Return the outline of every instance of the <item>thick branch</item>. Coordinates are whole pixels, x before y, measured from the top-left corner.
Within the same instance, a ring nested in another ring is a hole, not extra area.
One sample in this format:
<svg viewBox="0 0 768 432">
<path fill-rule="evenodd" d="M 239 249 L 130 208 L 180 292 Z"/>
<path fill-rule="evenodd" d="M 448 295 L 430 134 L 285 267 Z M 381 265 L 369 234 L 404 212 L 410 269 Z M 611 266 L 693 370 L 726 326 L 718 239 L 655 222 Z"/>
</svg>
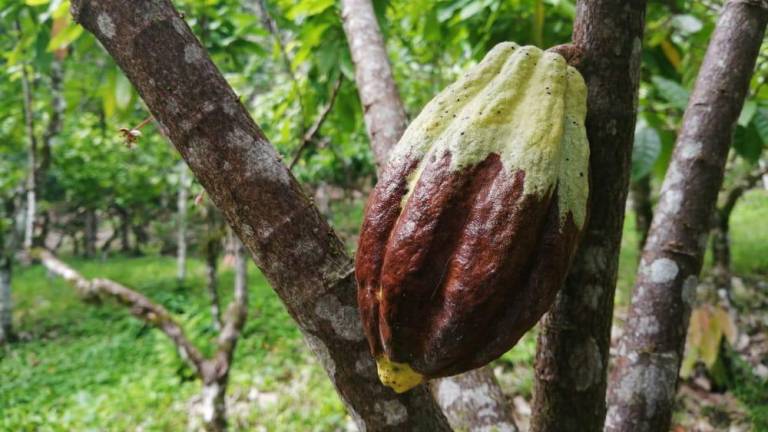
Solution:
<svg viewBox="0 0 768 432">
<path fill-rule="evenodd" d="M 606 410 L 604 401 L 610 332 L 622 229 L 629 178 L 629 171 L 635 121 L 646 0 L 578 0 L 572 43 L 576 49 L 569 56 L 584 76 L 588 89 L 586 128 L 590 144 L 590 167 L 592 179 L 589 210 L 590 218 L 567 279 L 551 310 L 542 321 L 537 355 L 533 413 L 531 431 L 595 432 L 602 429 Z"/>
<path fill-rule="evenodd" d="M 105 297 L 111 298 L 128 307 L 132 315 L 162 331 L 176 346 L 182 359 L 202 378 L 204 374 L 204 359 L 202 355 L 186 336 L 183 330 L 176 322 L 165 308 L 154 303 L 143 295 L 109 279 L 93 279 L 89 280 L 47 251 L 39 249 L 32 252 L 33 256 L 38 259 L 50 272 L 59 276 L 75 287 L 79 295 Z"/>
<path fill-rule="evenodd" d="M 395 84 L 384 41 L 370 0 L 342 0 L 342 19 L 352 58 L 355 65 L 355 75 L 366 124 L 377 166 L 381 168 L 386 164 L 388 151 L 397 143 L 407 126 L 407 120 L 397 88 Z"/>
<path fill-rule="evenodd" d="M 246 110 L 179 15 L 168 0 L 76 0 L 72 2 L 75 19 L 96 36 L 135 86 L 165 134 L 179 151 L 218 208 L 222 211 L 303 332 L 307 341 L 319 358 L 360 429 L 371 431 L 448 430 L 447 423 L 425 387 L 399 396 L 379 383 L 375 365 L 368 351 L 356 306 L 356 287 L 353 279 L 351 262 L 341 242 L 314 206 Z"/>
<path fill-rule="evenodd" d="M 605 431 L 669 431 L 679 369 L 682 357 L 690 312 L 703 259 L 711 217 L 722 181 L 733 128 L 739 116 L 768 20 L 768 5 L 764 2 L 732 1 L 726 3 L 711 40 L 696 82 L 661 191 L 660 199 L 643 253 L 626 325 L 611 378 L 608 396 L 609 408 Z"/>
</svg>

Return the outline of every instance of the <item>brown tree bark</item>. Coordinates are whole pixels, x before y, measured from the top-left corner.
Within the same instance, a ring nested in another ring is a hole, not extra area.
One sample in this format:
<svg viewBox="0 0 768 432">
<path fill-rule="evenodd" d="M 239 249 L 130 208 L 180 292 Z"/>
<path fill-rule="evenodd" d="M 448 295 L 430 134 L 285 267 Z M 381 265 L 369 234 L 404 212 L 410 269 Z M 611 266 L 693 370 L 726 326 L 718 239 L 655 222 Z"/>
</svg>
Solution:
<svg viewBox="0 0 768 432">
<path fill-rule="evenodd" d="M 301 186 L 281 162 L 277 153 L 250 116 L 179 14 L 168 0 L 76 0 L 72 2 L 74 19 L 96 36 L 136 87 L 163 132 L 179 151 L 193 172 L 244 244 L 303 332 L 308 343 L 317 355 L 360 429 L 370 431 L 448 431 L 447 423 L 425 386 L 399 396 L 379 383 L 375 365 L 368 351 L 356 307 L 356 289 L 351 261 L 339 239 L 303 192 Z"/>
<path fill-rule="evenodd" d="M 398 142 L 407 126 L 407 118 L 394 79 L 385 44 L 370 0 L 341 0 L 343 25 L 355 67 L 355 78 L 374 155 L 377 166 L 382 169 L 386 163 L 389 150 Z"/>
<path fill-rule="evenodd" d="M 590 165 L 592 179 L 589 210 L 590 218 L 567 279 L 551 310 L 542 321 L 537 350 L 533 412 L 531 423 L 531 431 L 569 431 L 588 432 L 602 430 L 606 410 L 604 401 L 614 295 L 616 280 L 635 122 L 646 0 L 579 0 L 574 25 L 573 44 L 579 55 L 574 65 L 582 72 L 588 87 L 588 109 L 586 125 L 591 150 Z"/>
<path fill-rule="evenodd" d="M 628 317 L 611 377 L 608 395 L 609 410 L 605 431 L 669 431 L 677 381 L 691 308 L 701 267 L 712 215 L 722 180 L 733 129 L 741 110 L 768 20 L 768 3 L 761 1 L 730 0 L 725 4 L 698 75 L 677 142 L 661 191 L 660 199 L 640 265 Z"/>
<path fill-rule="evenodd" d="M 378 171 L 384 168 L 390 151 L 397 143 L 407 127 L 405 112 L 391 68 L 384 40 L 370 0 L 342 0 L 343 26 L 355 66 L 356 84 L 363 109 L 367 128 Z M 516 430 L 511 410 L 490 367 L 485 367 L 459 376 L 440 379 L 430 386 L 443 412 L 454 429 L 471 431 L 494 427 L 502 431 Z M 440 388 L 468 395 L 462 398 L 440 397 L 437 392 Z"/>
<path fill-rule="evenodd" d="M 517 432 L 518 429 L 514 421 L 511 406 L 506 399 L 490 367 L 485 367 L 452 377 L 430 381 L 430 387 L 453 429 L 457 431 L 476 432 L 494 431 L 499 432 Z"/>
<path fill-rule="evenodd" d="M 631 183 L 630 188 L 630 193 L 632 206 L 635 216 L 635 228 L 638 238 L 638 248 L 641 252 L 645 244 L 653 215 L 653 210 L 651 198 L 651 175 L 647 175 Z"/>
<path fill-rule="evenodd" d="M 202 408 L 203 426 L 207 432 L 224 432 L 227 428 L 225 397 L 234 353 L 240 334 L 246 323 L 248 300 L 246 279 L 239 279 L 235 282 L 233 301 L 229 306 L 226 318 L 217 339 L 217 349 L 211 358 L 206 358 L 186 335 L 183 329 L 163 306 L 154 303 L 144 295 L 109 279 L 88 279 L 44 249 L 30 250 L 32 256 L 38 259 L 50 272 L 63 278 L 74 287 L 82 298 L 111 298 L 126 306 L 135 317 L 163 332 L 174 344 L 180 356 L 195 373 L 202 383 Z"/>
</svg>

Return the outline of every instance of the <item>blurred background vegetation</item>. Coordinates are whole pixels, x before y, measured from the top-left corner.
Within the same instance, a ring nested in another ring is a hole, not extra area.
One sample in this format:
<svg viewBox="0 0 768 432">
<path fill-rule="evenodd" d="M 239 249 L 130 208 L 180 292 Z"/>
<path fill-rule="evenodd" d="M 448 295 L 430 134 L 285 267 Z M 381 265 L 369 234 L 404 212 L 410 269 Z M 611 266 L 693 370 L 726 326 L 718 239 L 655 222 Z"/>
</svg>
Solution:
<svg viewBox="0 0 768 432">
<path fill-rule="evenodd" d="M 0 0 L 0 199 L 17 195 L 26 175 L 29 134 L 25 128 L 23 80 L 29 83 L 34 136 L 49 166 L 40 175 L 39 213 L 46 216 L 47 243 L 87 276 L 111 278 L 143 292 L 172 311 L 201 346 L 209 346 L 212 333 L 201 260 L 192 258 L 188 278 L 180 285 L 175 276 L 177 194 L 182 178 L 178 156 L 151 122 L 136 144 L 128 147 L 117 130 L 133 128 L 149 116 L 139 97 L 96 40 L 71 21 L 67 0 Z M 332 0 L 176 0 L 177 7 L 286 162 L 297 159 L 293 171 L 353 251 L 365 197 L 376 180 L 338 3 Z M 13 278 L 14 326 L 21 340 L 0 348 L 0 430 L 181 430 L 190 427 L 200 388 L 163 335 L 137 321 L 118 305 L 84 305 L 64 282 L 49 278 L 39 266 L 17 269 Z M 737 317 L 727 323 L 699 328 L 688 351 L 686 385 L 681 388 L 676 422 L 690 429 L 725 430 L 731 425 L 768 431 L 768 339 L 768 194 L 760 178 L 738 203 L 730 219 L 732 247 L 732 297 Z M 547 47 L 569 41 L 575 6 L 572 0 L 395 0 L 374 2 L 408 117 L 413 119 L 425 103 L 497 43 L 506 40 Z M 250 272 L 251 312 L 232 372 L 229 415 L 234 429 L 280 431 L 345 429 L 352 427 L 342 405 L 274 293 L 255 268 Z M 721 4 L 717 1 L 650 1 L 643 47 L 639 116 L 632 167 L 632 204 L 654 202 L 670 156 L 682 115 Z M 768 51 L 764 48 L 735 134 L 723 195 L 764 166 L 768 134 Z M 529 336 L 496 364 L 496 372 L 522 418 L 530 398 L 535 336 Z M 625 225 L 616 316 L 620 328 L 636 269 L 643 208 L 633 206 Z M 205 217 L 189 199 L 191 251 L 205 236 Z M 332 109 L 317 134 L 297 156 L 302 136 L 329 103 Z M 720 343 L 732 326 L 748 337 L 721 351 Z M 12 213 L 0 208 L 0 231 L 12 226 Z M 221 287 L 232 286 L 231 268 L 222 265 Z M 89 236 L 85 220 L 96 220 L 96 237 Z M 202 190 L 194 183 L 192 198 Z M 713 268 L 710 256 L 705 275 Z M 333 87 L 342 80 L 335 98 Z"/>
</svg>

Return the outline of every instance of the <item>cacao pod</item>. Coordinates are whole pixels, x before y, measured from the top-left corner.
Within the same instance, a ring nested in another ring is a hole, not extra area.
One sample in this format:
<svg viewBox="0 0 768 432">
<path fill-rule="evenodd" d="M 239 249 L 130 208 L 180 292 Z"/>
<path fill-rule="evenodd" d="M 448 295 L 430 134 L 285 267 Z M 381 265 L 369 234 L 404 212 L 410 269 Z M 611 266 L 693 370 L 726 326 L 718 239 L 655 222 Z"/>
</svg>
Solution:
<svg viewBox="0 0 768 432">
<path fill-rule="evenodd" d="M 383 383 L 402 393 L 426 379 L 458 374 L 486 364 L 508 351 L 551 305 L 565 277 L 587 215 L 589 150 L 584 123 L 586 112 L 586 87 L 582 76 L 558 54 L 504 42 L 493 48 L 479 64 L 429 102 L 403 135 L 367 203 L 355 262 L 359 307 L 364 329 Z"/>
</svg>

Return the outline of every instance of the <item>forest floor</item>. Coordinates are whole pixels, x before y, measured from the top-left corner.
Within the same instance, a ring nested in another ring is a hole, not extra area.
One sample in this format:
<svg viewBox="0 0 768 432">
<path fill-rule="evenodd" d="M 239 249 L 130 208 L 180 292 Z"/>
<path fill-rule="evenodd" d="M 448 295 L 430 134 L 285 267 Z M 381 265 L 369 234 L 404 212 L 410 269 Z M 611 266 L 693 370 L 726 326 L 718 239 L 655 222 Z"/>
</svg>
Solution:
<svg viewBox="0 0 768 432">
<path fill-rule="evenodd" d="M 99 305 L 83 304 L 62 280 L 49 278 L 40 266 L 18 269 L 13 282 L 15 309 L 14 321 L 21 341 L 0 350 L 0 431 L 178 431 L 194 429 L 200 387 L 162 334 L 133 319 L 123 307 L 108 303 Z M 735 209 L 732 225 L 735 282 L 733 306 L 729 312 L 739 333 L 733 348 L 724 349 L 717 361 L 728 366 L 724 375 L 716 364 L 709 373 L 699 364 L 679 389 L 675 431 L 768 431 L 768 263 L 768 192 L 750 192 Z M 253 265 L 250 270 L 250 315 L 234 363 L 228 400 L 233 430 L 282 431 L 326 431 L 355 430 L 328 380 L 303 343 L 300 334 L 266 282 Z M 174 258 L 149 255 L 140 258 L 114 257 L 102 260 L 65 259 L 87 276 L 110 278 L 137 289 L 168 308 L 178 317 L 193 340 L 210 352 L 213 333 L 204 286 L 204 274 L 201 262 L 191 259 L 189 277 L 184 285 L 176 283 Z M 527 422 L 533 380 L 532 363 L 535 350 L 535 331 L 493 365 L 523 427 Z M 616 318 L 618 332 L 625 313 L 637 263 L 636 238 L 630 216 L 625 227 L 618 288 Z M 351 241 L 362 211 L 358 204 L 333 209 L 344 216 L 332 222 Z M 232 269 L 222 266 L 220 287 L 225 301 L 231 296 Z"/>
</svg>

